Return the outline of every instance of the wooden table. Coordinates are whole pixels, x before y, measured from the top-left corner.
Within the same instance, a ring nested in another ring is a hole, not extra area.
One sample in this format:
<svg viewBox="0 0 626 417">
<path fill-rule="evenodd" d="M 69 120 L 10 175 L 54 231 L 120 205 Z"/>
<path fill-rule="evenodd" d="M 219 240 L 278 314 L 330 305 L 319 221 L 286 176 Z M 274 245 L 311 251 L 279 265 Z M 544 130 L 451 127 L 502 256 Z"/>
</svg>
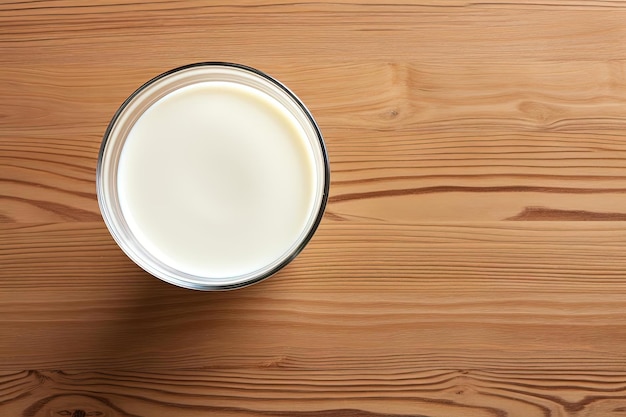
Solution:
<svg viewBox="0 0 626 417">
<path fill-rule="evenodd" d="M 304 1 L 120 1 L 13 1 L 0 4 L 0 416 L 146 416 L 445 417 L 624 416 L 626 405 L 626 1 L 522 0 L 478 2 L 458 0 L 401 0 L 388 4 L 374 0 Z M 116 246 L 101 220 L 95 194 L 95 167 L 102 134 L 119 104 L 144 81 L 172 67 L 207 60 L 233 61 L 256 67 L 285 82 L 310 107 L 325 134 L 332 167 L 331 196 L 321 228 L 305 251 L 283 271 L 257 286 L 225 293 L 199 293 L 165 284 L 138 269 Z"/>
</svg>

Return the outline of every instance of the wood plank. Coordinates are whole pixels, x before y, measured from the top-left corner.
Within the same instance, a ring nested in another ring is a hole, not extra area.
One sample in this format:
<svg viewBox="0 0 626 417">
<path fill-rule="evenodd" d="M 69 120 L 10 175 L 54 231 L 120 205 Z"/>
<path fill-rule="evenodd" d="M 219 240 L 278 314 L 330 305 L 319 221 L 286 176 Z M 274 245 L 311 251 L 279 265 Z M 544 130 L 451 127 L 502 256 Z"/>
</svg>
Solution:
<svg viewBox="0 0 626 417">
<path fill-rule="evenodd" d="M 499 220 L 528 217 L 526 211 L 541 208 L 551 213 L 543 218 L 559 219 L 559 213 L 582 212 L 585 219 L 623 220 L 626 184 L 623 170 L 626 149 L 621 141 L 626 124 L 626 64 L 593 62 L 580 64 L 551 63 L 533 66 L 533 74 L 525 73 L 526 66 L 425 66 L 414 63 L 375 64 L 305 67 L 305 77 L 294 83 L 315 113 L 326 136 L 333 172 L 331 200 L 341 208 L 334 211 L 343 217 L 362 216 L 386 221 Z M 3 70 L 10 106 L 37 104 L 41 115 L 31 122 L 32 111 L 5 121 L 0 144 L 2 169 L 0 218 L 5 222 L 92 221 L 100 219 L 95 197 L 95 164 L 102 134 L 116 106 L 133 88 L 126 82 L 113 89 L 103 82 L 101 70 L 88 79 L 80 78 L 83 69 L 66 66 L 44 71 Z M 122 70 L 116 74 L 121 79 L 135 78 L 136 73 Z M 285 79 L 296 78 L 297 70 L 285 67 Z M 76 125 L 76 115 L 92 124 Z M 324 88 L 311 88 L 319 79 Z"/>
<path fill-rule="evenodd" d="M 266 282 L 246 289 L 223 293 L 192 292 L 163 283 L 141 271 L 121 253 L 100 223 L 74 223 L 7 228 L 2 243 L 3 268 L 0 272 L 0 315 L 4 321 L 0 331 L 0 368 L 7 370 L 32 369 L 168 369 L 225 366 L 248 366 L 286 357 L 321 369 L 337 367 L 336 359 L 367 367 L 370 361 L 400 360 L 425 364 L 440 361 L 443 366 L 536 367 L 548 361 L 553 368 L 622 369 L 624 361 L 626 284 L 622 278 L 625 267 L 626 222 L 532 222 L 401 225 L 328 221 L 297 260 Z"/>
<path fill-rule="evenodd" d="M 408 57 L 430 62 L 489 62 L 577 60 L 624 60 L 626 47 L 622 40 L 626 33 L 623 23 L 626 12 L 624 1 L 550 1 L 544 2 L 516 1 L 467 2 L 457 0 L 446 2 L 396 2 L 389 4 L 378 2 L 282 2 L 235 4 L 192 2 L 150 2 L 126 5 L 116 2 L 88 5 L 76 0 L 39 4 L 11 2 L 0 8 L 0 38 L 6 52 L 3 61 L 10 64 L 53 65 L 61 62 L 70 63 L 99 62 L 108 67 L 120 62 L 139 66 L 145 57 L 161 62 L 166 70 L 183 62 L 207 60 L 227 60 L 254 65 L 276 59 L 287 62 L 292 58 L 312 58 L 322 62 L 343 62 L 346 58 L 382 62 Z M 14 53 L 26 47 L 30 48 L 28 54 Z"/>
<path fill-rule="evenodd" d="M 425 134 L 460 133 L 563 134 L 591 134 L 590 140 L 605 139 L 624 129 L 626 65 L 625 60 L 607 61 L 602 60 L 531 63 L 521 61 L 484 65 L 480 63 L 436 63 L 422 62 L 415 58 L 384 63 L 361 63 L 354 61 L 337 64 L 311 64 L 309 59 L 301 57 L 299 65 L 287 63 L 261 68 L 283 81 L 305 100 L 325 128 L 363 129 L 368 131 Z M 5 140 L 18 136 L 33 140 L 53 139 L 46 149 L 67 151 L 72 156 L 92 156 L 112 115 L 123 100 L 144 82 L 168 68 L 155 64 L 150 68 L 122 65 L 103 68 L 96 63 L 76 66 L 73 62 L 34 68 L 23 65 L 1 68 L 0 79 L 4 84 L 7 101 L 2 104 L 8 116 L 2 123 Z M 66 136 L 51 138 L 50 131 L 63 131 Z M 76 124 L 77 115 L 85 119 Z"/>
<path fill-rule="evenodd" d="M 0 410 L 11 415 L 29 417 L 55 415 L 89 416 L 96 415 L 127 417 L 151 415 L 203 416 L 213 414 L 224 416 L 367 417 L 441 417 L 461 415 L 471 417 L 508 416 L 512 417 L 575 416 L 621 416 L 626 405 L 625 373 L 587 371 L 577 374 L 548 371 L 498 371 L 467 369 L 430 369 L 417 371 L 361 370 L 346 376 L 339 370 L 318 371 L 267 366 L 248 369 L 217 369 L 160 373 L 135 372 L 32 372 L 6 373 L 0 376 Z"/>
</svg>

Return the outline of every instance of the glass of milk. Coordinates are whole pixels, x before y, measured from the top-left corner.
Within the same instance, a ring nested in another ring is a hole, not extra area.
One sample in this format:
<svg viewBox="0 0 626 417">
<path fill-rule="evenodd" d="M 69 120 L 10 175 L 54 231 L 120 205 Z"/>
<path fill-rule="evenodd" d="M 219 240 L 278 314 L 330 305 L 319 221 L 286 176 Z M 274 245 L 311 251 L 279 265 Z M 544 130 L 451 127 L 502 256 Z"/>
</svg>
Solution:
<svg viewBox="0 0 626 417">
<path fill-rule="evenodd" d="M 132 94 L 116 112 L 104 135 L 97 166 L 97 195 L 103 218 L 114 239 L 125 253 L 144 270 L 165 281 L 183 287 L 201 290 L 221 290 L 239 288 L 269 277 L 294 259 L 310 240 L 322 218 L 328 195 L 330 176 L 329 163 L 322 135 L 310 112 L 292 92 L 279 82 L 262 72 L 237 64 L 211 62 L 188 65 L 166 72 L 149 81 Z"/>
</svg>

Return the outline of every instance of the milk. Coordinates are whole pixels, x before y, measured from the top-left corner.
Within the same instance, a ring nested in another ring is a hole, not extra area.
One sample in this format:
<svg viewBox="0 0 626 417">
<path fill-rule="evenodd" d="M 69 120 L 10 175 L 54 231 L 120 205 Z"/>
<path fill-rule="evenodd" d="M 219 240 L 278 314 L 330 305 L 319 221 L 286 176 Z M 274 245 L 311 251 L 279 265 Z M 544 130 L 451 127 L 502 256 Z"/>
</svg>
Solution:
<svg viewBox="0 0 626 417">
<path fill-rule="evenodd" d="M 311 145 L 297 120 L 277 101 L 265 93 L 233 82 L 211 81 L 186 86 L 166 95 L 148 108 L 135 123 L 128 135 L 120 156 L 117 179 L 120 206 L 129 228 L 139 242 L 147 251 L 167 265 L 185 273 L 212 279 L 220 279 L 244 275 L 265 267 L 289 251 L 304 233 L 314 210 L 318 174 Z"/>
</svg>

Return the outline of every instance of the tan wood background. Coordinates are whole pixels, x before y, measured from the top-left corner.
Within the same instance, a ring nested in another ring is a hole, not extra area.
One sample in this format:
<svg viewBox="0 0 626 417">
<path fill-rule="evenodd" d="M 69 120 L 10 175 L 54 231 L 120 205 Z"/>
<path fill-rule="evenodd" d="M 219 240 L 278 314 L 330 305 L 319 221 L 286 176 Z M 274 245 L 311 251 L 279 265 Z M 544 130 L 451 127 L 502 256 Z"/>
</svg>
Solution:
<svg viewBox="0 0 626 417">
<path fill-rule="evenodd" d="M 626 404 L 626 0 L 394 0 L 347 0 L 147 1 L 11 0 L 0 3 L 0 415 L 8 417 L 63 416 L 147 416 L 444 417 L 625 416 Z M 250 288 L 224 293 L 203 293 L 175 288 L 144 273 L 118 250 L 100 218 L 95 193 L 95 167 L 101 137 L 114 111 L 135 88 L 158 73 L 183 64 L 211 60 L 233 61 L 256 67 L 282 80 L 308 104 L 325 134 L 333 171 L 329 207 L 317 235 L 299 258 L 271 279 Z"/>
</svg>

